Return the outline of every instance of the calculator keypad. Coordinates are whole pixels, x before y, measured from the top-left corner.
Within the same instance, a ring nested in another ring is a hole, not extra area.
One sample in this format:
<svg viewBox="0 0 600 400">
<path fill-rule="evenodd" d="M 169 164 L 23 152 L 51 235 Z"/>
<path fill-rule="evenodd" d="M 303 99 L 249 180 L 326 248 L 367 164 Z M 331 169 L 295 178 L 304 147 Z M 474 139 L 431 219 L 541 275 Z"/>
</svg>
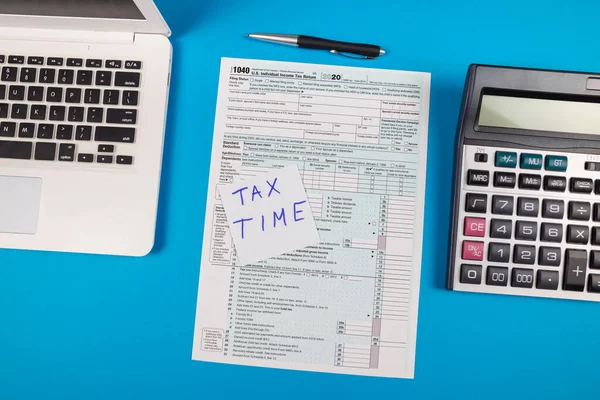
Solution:
<svg viewBox="0 0 600 400">
<path fill-rule="evenodd" d="M 600 195 L 600 156 L 554 152 L 481 147 L 466 145 L 463 152 L 463 167 L 460 191 L 460 209 L 458 213 L 454 262 L 453 289 L 469 291 L 580 299 L 600 301 Z"/>
</svg>

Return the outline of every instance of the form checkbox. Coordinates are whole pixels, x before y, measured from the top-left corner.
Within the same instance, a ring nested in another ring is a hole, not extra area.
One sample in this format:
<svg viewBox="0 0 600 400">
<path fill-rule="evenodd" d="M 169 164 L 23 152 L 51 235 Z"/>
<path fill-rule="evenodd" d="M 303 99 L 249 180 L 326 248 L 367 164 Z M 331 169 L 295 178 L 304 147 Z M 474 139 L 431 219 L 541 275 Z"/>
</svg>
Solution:
<svg viewBox="0 0 600 400">
<path fill-rule="evenodd" d="M 386 88 L 382 88 L 382 91 L 385 92 L 386 92 Z"/>
<path fill-rule="evenodd" d="M 348 86 L 346 85 L 344 85 L 344 89 L 348 89 Z"/>
</svg>

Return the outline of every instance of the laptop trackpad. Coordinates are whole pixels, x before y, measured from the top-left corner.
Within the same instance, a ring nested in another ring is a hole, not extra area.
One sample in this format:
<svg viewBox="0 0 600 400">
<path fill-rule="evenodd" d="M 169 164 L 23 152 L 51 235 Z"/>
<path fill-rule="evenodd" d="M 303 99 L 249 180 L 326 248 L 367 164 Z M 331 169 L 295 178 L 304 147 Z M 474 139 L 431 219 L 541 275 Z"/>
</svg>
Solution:
<svg viewBox="0 0 600 400">
<path fill-rule="evenodd" d="M 42 180 L 39 178 L 0 176 L 0 233 L 35 234 L 37 230 Z"/>
</svg>

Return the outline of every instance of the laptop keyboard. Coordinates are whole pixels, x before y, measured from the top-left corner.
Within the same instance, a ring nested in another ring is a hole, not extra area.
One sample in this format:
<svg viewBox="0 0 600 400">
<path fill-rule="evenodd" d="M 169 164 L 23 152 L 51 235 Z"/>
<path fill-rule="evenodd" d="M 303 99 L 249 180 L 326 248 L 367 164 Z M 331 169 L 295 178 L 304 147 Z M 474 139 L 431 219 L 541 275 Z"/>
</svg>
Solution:
<svg viewBox="0 0 600 400">
<path fill-rule="evenodd" d="M 141 82 L 142 62 L 133 60 L 93 59 L 13 55 L 0 55 L 1 74 L 0 79 L 0 159 L 14 159 L 64 162 L 132 165 L 140 96 L 139 90 Z M 85 142 L 94 142 L 93 152 L 88 145 L 85 152 L 79 152 L 78 147 Z"/>
</svg>

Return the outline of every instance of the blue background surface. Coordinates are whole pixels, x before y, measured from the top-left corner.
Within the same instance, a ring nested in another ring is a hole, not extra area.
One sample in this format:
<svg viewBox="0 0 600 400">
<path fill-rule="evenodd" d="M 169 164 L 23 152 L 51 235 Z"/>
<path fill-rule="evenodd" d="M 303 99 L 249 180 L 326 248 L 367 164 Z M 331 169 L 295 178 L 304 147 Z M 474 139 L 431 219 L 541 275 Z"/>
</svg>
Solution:
<svg viewBox="0 0 600 400">
<path fill-rule="evenodd" d="M 391 398 L 395 399 L 440 398 L 514 399 L 523 398 L 598 398 L 600 307 L 595 303 L 457 293 L 444 290 L 454 139 L 465 74 L 470 62 L 530 67 L 600 71 L 598 29 L 592 18 L 600 12 L 598 1 L 496 1 L 466 0 L 451 2 L 427 0 L 404 1 L 280 0 L 156 0 L 173 31 L 174 65 L 155 251 L 144 259 L 0 250 L 0 399 L 290 399 L 323 398 L 348 399 Z M 432 82 L 425 229 L 415 380 L 372 378 L 232 366 L 191 361 L 191 354 L 209 164 L 220 56 L 347 65 L 432 72 Z M 323 52 L 294 49 L 247 40 L 243 34 L 253 31 L 306 34 L 382 45 L 390 54 L 375 61 L 352 61 Z"/>
</svg>

